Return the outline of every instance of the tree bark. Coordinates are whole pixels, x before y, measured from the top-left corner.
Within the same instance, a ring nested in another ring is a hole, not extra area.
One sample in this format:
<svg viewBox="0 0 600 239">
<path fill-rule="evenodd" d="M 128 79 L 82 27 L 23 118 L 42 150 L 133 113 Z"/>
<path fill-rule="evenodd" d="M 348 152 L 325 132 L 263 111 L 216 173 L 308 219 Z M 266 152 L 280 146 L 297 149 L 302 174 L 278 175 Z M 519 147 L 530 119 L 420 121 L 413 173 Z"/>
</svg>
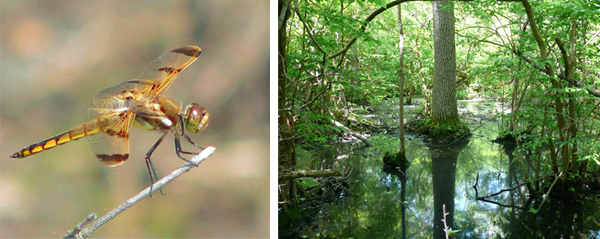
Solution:
<svg viewBox="0 0 600 239">
<path fill-rule="evenodd" d="M 399 121 L 399 136 L 401 144 L 399 153 L 405 156 L 405 148 L 404 125 L 404 77 L 404 38 L 402 26 L 402 12 L 401 3 L 396 7 L 398 8 L 397 17 L 398 24 L 399 30 L 399 46 L 400 50 L 399 63 L 399 72 L 398 70 L 399 78 Z"/>
<path fill-rule="evenodd" d="M 458 117 L 456 93 L 456 61 L 455 38 L 454 15 L 454 7 L 453 2 L 447 0 L 433 1 L 434 29 L 434 71 L 432 101 L 432 120 L 437 123 L 446 122 L 457 121 Z"/>
<path fill-rule="evenodd" d="M 295 156 L 293 151 L 294 147 L 293 134 L 293 121 L 291 109 L 287 109 L 286 95 L 287 75 L 287 55 L 286 57 L 287 37 L 286 32 L 287 26 L 287 22 L 291 14 L 289 5 L 291 1 L 289 0 L 279 0 L 278 2 L 280 21 L 278 35 L 278 105 L 279 113 L 278 121 L 279 141 L 278 158 L 280 170 L 295 170 Z M 288 180 L 278 183 L 285 184 L 281 187 L 280 198 L 281 201 L 290 201 L 294 199 L 293 184 L 293 180 Z"/>
</svg>

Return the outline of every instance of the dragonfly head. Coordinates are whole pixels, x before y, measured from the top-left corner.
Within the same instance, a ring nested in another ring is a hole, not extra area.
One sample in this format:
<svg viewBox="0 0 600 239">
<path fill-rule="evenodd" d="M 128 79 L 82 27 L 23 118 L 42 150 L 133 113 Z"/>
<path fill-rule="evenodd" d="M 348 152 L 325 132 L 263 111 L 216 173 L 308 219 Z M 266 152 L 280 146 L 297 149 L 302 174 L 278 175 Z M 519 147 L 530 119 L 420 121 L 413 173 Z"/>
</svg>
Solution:
<svg viewBox="0 0 600 239">
<path fill-rule="evenodd" d="M 185 127 L 189 132 L 194 134 L 199 132 L 203 130 L 208 126 L 209 120 L 209 114 L 205 109 L 197 104 L 193 103 L 186 106 L 185 110 L 184 119 L 184 123 L 183 121 Z"/>
</svg>

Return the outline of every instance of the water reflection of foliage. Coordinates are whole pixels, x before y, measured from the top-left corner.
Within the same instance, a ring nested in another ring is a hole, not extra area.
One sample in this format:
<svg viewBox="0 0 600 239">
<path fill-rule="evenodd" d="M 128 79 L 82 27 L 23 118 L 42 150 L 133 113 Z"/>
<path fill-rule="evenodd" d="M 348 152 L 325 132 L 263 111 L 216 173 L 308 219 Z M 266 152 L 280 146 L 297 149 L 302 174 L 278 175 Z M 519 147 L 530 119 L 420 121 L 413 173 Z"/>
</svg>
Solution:
<svg viewBox="0 0 600 239">
<path fill-rule="evenodd" d="M 310 228 L 309 237 L 341 238 L 346 237 L 382 238 L 401 237 L 403 223 L 407 229 L 406 238 L 430 238 L 433 230 L 434 218 L 432 207 L 434 203 L 433 190 L 432 159 L 435 154 L 447 153 L 449 149 L 427 146 L 419 137 L 408 135 L 406 156 L 412 164 L 404 174 L 396 176 L 385 172 L 381 160 L 387 150 L 393 150 L 398 144 L 396 135 L 383 134 L 371 138 L 372 147 L 358 149 L 350 144 L 332 146 L 340 155 L 332 154 L 327 157 L 334 159 L 336 167 L 353 168 L 352 173 L 349 177 L 349 187 L 354 195 L 345 199 L 342 204 L 327 205 L 319 214 L 318 219 Z M 526 237 L 553 236 L 558 234 L 542 234 L 543 226 L 534 224 L 548 220 L 543 225 L 559 229 L 558 223 L 569 218 L 565 216 L 559 217 L 533 213 L 513 207 L 506 207 L 475 201 L 475 191 L 472 187 L 479 172 L 478 187 L 480 195 L 486 195 L 516 186 L 524 182 L 523 171 L 533 175 L 536 163 L 535 157 L 524 157 L 523 163 L 516 160 L 511 149 L 492 142 L 493 137 L 498 134 L 500 120 L 489 116 L 489 111 L 470 113 L 472 127 L 477 127 L 467 145 L 459 151 L 456 160 L 454 200 L 455 204 L 453 229 L 460 230 L 456 236 L 463 238 L 486 238 L 491 236 L 506 237 L 517 235 Z M 534 205 L 528 191 L 524 186 L 490 198 L 502 204 L 525 208 L 529 205 Z M 596 219 L 594 215 L 600 215 L 597 199 L 589 199 L 581 206 L 586 209 L 577 216 L 585 218 L 578 230 L 599 230 L 592 227 Z M 471 102 L 463 106 L 472 109 L 483 110 L 495 108 L 496 103 L 478 102 Z M 538 213 L 552 213 L 548 208 Z M 406 210 L 404 223 L 402 217 L 402 210 Z M 550 166 L 546 166 L 542 169 L 549 172 Z M 311 152 L 324 152 L 323 149 Z M 561 208 L 552 206 L 556 211 Z M 527 227 L 534 228 L 532 233 Z M 569 203 L 562 203 L 564 208 Z"/>
</svg>

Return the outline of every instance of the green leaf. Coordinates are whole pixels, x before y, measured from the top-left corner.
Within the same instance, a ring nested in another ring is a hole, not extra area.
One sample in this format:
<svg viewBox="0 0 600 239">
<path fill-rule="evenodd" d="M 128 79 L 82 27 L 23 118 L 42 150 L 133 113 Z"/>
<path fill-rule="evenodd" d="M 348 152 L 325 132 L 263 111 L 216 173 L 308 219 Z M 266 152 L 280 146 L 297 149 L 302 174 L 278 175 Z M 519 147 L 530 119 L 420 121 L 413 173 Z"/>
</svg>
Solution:
<svg viewBox="0 0 600 239">
<path fill-rule="evenodd" d="M 364 6 L 364 0 L 358 0 L 357 2 L 360 7 L 363 8 Z"/>
<path fill-rule="evenodd" d="M 302 178 L 304 179 L 297 181 L 298 185 L 305 187 L 314 187 L 320 185 L 320 183 L 318 182 L 313 182 L 314 178 L 310 177 L 306 177 L 308 178 Z"/>
<path fill-rule="evenodd" d="M 376 4 L 381 7 L 385 8 L 387 4 L 385 1 L 386 0 L 369 0 L 372 2 Z"/>
<path fill-rule="evenodd" d="M 533 208 L 531 208 L 527 211 L 534 214 L 537 213 L 537 210 Z"/>
<path fill-rule="evenodd" d="M 456 236 L 454 235 L 458 233 L 459 232 L 461 231 L 459 230 L 454 230 L 451 228 L 450 228 L 447 230 L 446 231 L 448 234 L 448 236 Z"/>
</svg>

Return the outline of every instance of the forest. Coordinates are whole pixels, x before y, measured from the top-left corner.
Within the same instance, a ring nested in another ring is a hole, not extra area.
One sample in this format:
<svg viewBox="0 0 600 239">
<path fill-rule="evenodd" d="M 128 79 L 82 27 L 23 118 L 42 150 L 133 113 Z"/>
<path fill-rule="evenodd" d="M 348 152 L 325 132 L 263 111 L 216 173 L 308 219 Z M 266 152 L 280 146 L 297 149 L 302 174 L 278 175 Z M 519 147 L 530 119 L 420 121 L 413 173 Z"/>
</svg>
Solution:
<svg viewBox="0 0 600 239">
<path fill-rule="evenodd" d="M 600 238 L 600 2 L 593 0 L 463 0 L 453 1 L 395 0 L 278 0 L 278 226 L 280 238 Z"/>
</svg>

